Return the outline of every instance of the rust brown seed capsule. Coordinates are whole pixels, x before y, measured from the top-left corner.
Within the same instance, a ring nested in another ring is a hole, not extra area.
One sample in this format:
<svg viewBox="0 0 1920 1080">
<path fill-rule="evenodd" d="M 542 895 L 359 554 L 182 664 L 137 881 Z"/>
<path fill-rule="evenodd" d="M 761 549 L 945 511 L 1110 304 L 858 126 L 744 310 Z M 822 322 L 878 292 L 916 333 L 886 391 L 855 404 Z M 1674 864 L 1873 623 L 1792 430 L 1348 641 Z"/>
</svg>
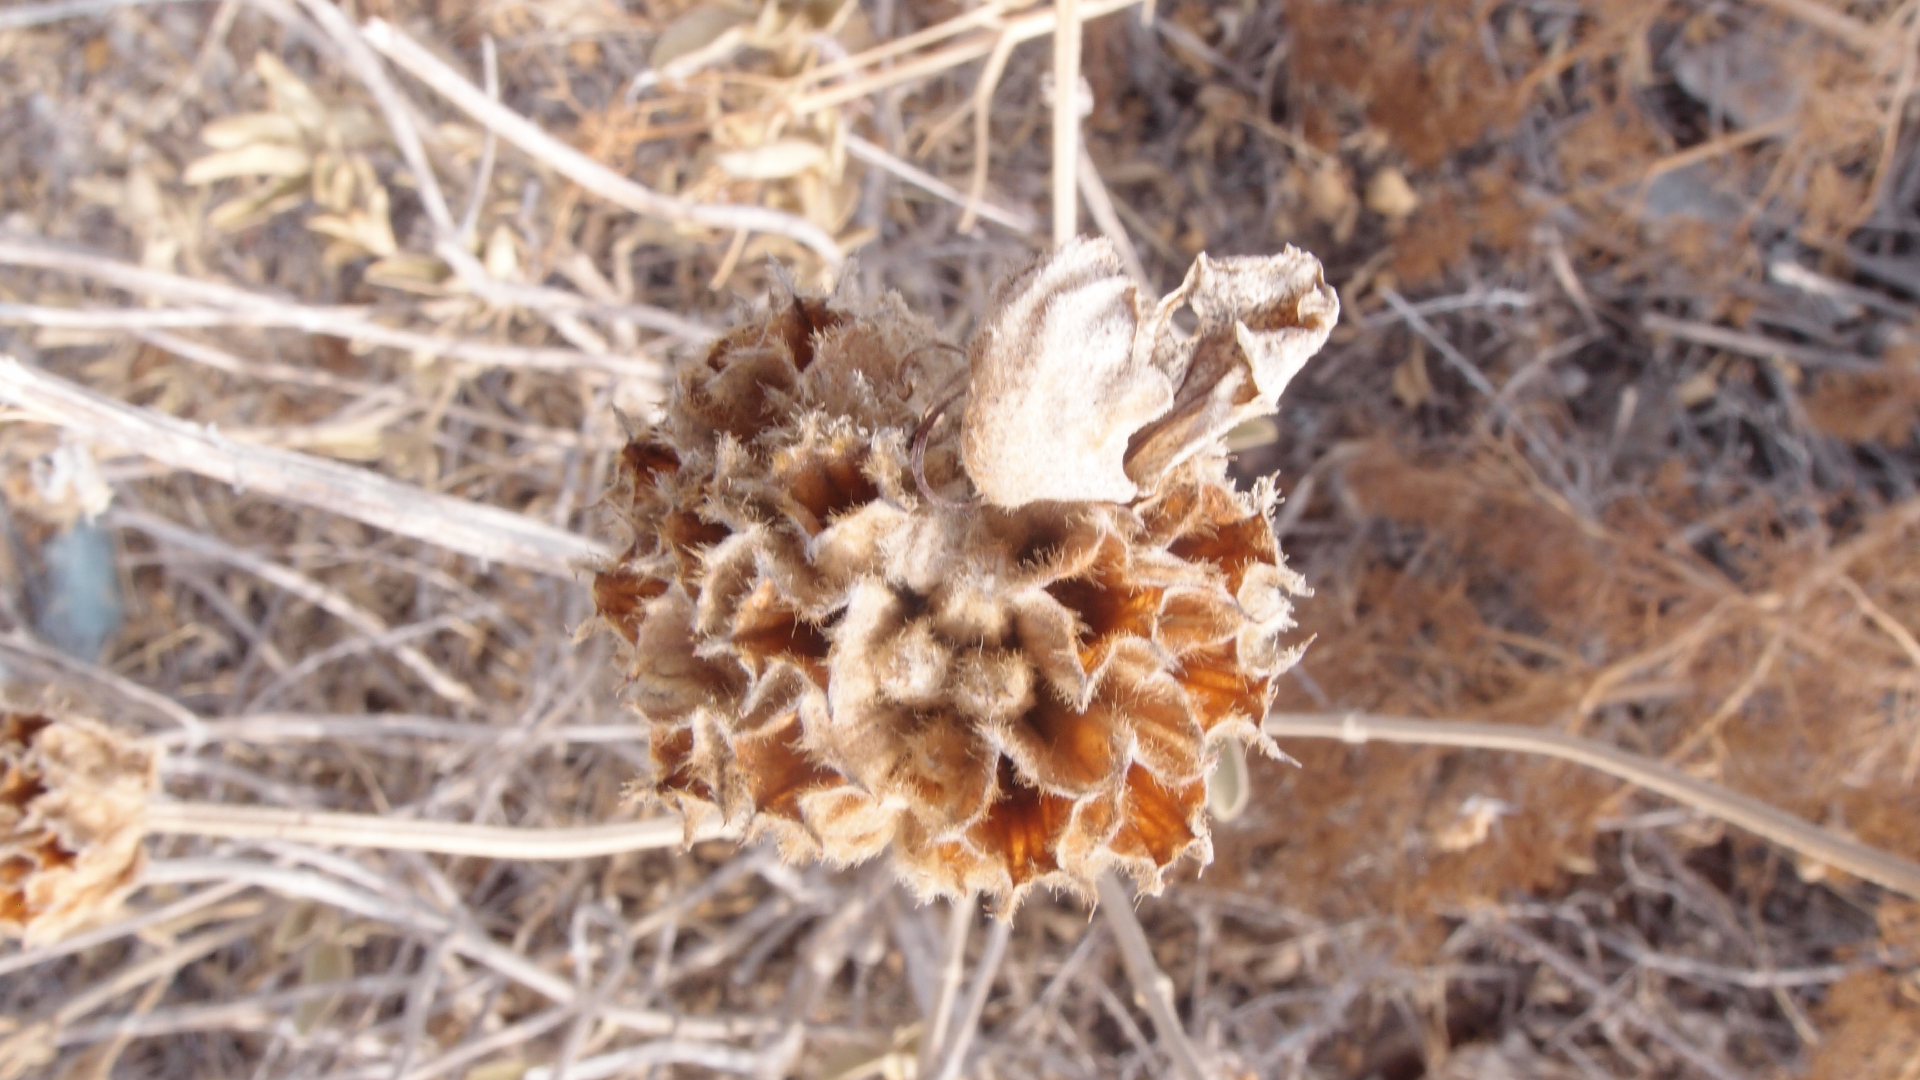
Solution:
<svg viewBox="0 0 1920 1080">
<path fill-rule="evenodd" d="M 1298 655 L 1280 642 L 1303 582 L 1285 566 L 1268 519 L 1272 486 L 1237 493 L 1226 476 L 1223 435 L 1239 421 L 1273 411 L 1280 390 L 1327 338 L 1339 308 L 1314 258 L 1290 248 L 1272 258 L 1199 259 L 1178 292 L 1156 303 L 1141 297 L 1104 241 L 1076 241 L 1006 282 L 966 352 L 945 345 L 893 295 L 874 302 L 784 298 L 760 321 L 733 329 L 682 374 L 666 414 L 625 447 L 610 500 L 631 533 L 623 554 L 594 577 L 598 617 L 626 641 L 631 700 L 651 728 L 652 775 L 637 787 L 697 821 L 717 815 L 749 833 L 770 834 L 789 858 L 854 863 L 891 849 L 903 880 L 922 896 L 986 893 L 1008 911 L 1037 883 L 1090 893 L 1093 876 L 1112 866 L 1154 892 L 1178 859 L 1211 857 L 1204 786 L 1225 740 L 1256 742 L 1275 679 Z M 1187 337 L 1172 328 L 1183 304 L 1199 323 Z"/>
<path fill-rule="evenodd" d="M 55 939 L 111 907 L 136 881 L 141 865 L 146 801 L 157 786 L 156 756 L 97 724 L 76 718 L 54 719 L 31 712 L 0 713 L 0 936 L 20 936 L 29 944 Z"/>
</svg>

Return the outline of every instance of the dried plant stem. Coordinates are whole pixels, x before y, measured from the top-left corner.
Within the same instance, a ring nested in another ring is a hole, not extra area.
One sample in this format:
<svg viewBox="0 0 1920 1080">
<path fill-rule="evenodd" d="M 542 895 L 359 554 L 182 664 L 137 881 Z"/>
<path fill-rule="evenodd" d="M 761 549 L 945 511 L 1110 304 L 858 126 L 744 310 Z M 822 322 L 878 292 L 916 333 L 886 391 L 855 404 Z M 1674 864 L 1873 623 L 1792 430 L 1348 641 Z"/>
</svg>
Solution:
<svg viewBox="0 0 1920 1080">
<path fill-rule="evenodd" d="M 1594 977 L 1588 969 L 1511 922 L 1491 924 L 1490 929 L 1535 957 L 1610 1011 L 1617 1010 L 1629 1021 L 1672 1049 L 1702 1073 L 1716 1080 L 1740 1080 L 1746 1074 L 1733 1068 L 1709 1050 L 1702 1048 L 1659 1016 L 1633 999 Z"/>
<path fill-rule="evenodd" d="M 1196 1049 L 1188 1038 L 1174 1006 L 1172 981 L 1160 968 L 1154 958 L 1143 928 L 1133 910 L 1133 899 L 1111 872 L 1103 872 L 1096 882 L 1102 912 L 1115 936 L 1126 969 L 1139 997 L 1153 1020 L 1156 1034 L 1182 1080 L 1214 1080 L 1213 1074 L 1201 1060 Z"/>
<path fill-rule="evenodd" d="M 1078 150 L 1079 164 L 1077 181 L 1081 195 L 1096 226 L 1113 244 L 1130 276 L 1142 289 L 1158 292 L 1146 271 L 1137 250 L 1119 217 L 1115 203 L 1083 141 Z"/>
<path fill-rule="evenodd" d="M 1054 100 L 1052 106 L 1052 163 L 1051 170 L 1053 237 L 1055 245 L 1063 245 L 1077 233 L 1078 218 L 1076 174 L 1080 157 L 1079 89 L 1082 36 L 1080 0 L 1054 0 L 1055 21 L 1054 48 Z"/>
<path fill-rule="evenodd" d="M 77 431 L 90 438 L 129 449 L 157 461 L 233 485 L 353 518 L 380 528 L 478 558 L 570 578 L 578 565 L 607 555 L 591 541 L 500 508 L 474 503 L 401 483 L 372 472 L 294 452 L 239 443 L 200 426 L 122 403 L 0 354 L 0 404 L 16 408 L 35 419 Z"/>
<path fill-rule="evenodd" d="M 857 135 L 848 134 L 847 149 L 849 156 L 879 168 L 950 203 L 964 207 L 969 204 L 967 194 L 890 153 L 883 148 Z M 1038 222 L 1031 213 L 1019 208 L 1003 206 L 992 202 L 982 201 L 974 206 L 979 217 L 1023 234 L 1034 233 L 1038 227 Z"/>
<path fill-rule="evenodd" d="M 66 19 L 104 14 L 120 8 L 160 3 L 166 0 L 50 0 L 44 3 L 18 5 L 6 11 L 0 11 L 0 31 L 24 29 Z"/>
<path fill-rule="evenodd" d="M 1758 5 L 1772 9 L 1780 14 L 1818 29 L 1870 55 L 1877 53 L 1885 47 L 1886 41 L 1881 32 L 1833 7 L 1828 7 L 1814 0 L 1754 0 Z"/>
<path fill-rule="evenodd" d="M 1864 357 L 1774 340 L 1761 335 L 1737 331 L 1715 325 L 1684 320 L 1654 312 L 1641 316 L 1641 326 L 1650 333 L 1665 334 L 1726 351 L 1763 360 L 1781 358 L 1803 366 L 1853 372 L 1873 372 L 1886 370 L 1882 364 Z"/>
<path fill-rule="evenodd" d="M 1337 738 L 1354 744 L 1374 741 L 1511 751 L 1548 756 L 1580 764 L 1681 802 L 1809 858 L 1916 899 L 1920 899 L 1920 865 L 1811 824 L 1766 803 L 1685 774 L 1663 763 L 1591 740 L 1544 729 L 1481 722 L 1421 720 L 1355 713 L 1335 714 L 1272 713 L 1264 724 L 1264 732 L 1273 737 Z"/>
<path fill-rule="evenodd" d="M 150 861 L 141 877 L 145 884 L 177 884 L 211 882 L 241 882 L 287 897 L 317 902 L 371 919 L 408 927 L 431 936 L 447 935 L 451 950 L 563 1005 L 573 1005 L 581 995 L 574 982 L 546 970 L 526 956 L 492 940 L 482 931 L 470 929 L 444 914 L 406 901 L 390 899 L 312 872 L 251 861 L 224 859 L 170 859 Z M 731 1039 L 767 1033 L 775 1027 L 768 1022 L 748 1017 L 714 1018 L 684 1016 L 653 1010 L 620 1007 L 601 1010 L 601 1021 L 642 1035 L 658 1037 L 673 1035 L 704 1039 Z"/>
<path fill-rule="evenodd" d="M 564 349 L 507 345 L 442 337 L 434 334 L 394 328 L 375 321 L 367 309 L 307 305 L 231 286 L 137 267 L 107 257 L 65 249 L 34 237 L 0 231 L 0 263 L 76 274 L 138 294 L 197 307 L 172 309 L 78 310 L 31 305 L 0 305 L 0 321 L 91 329 L 148 329 L 161 327 L 214 326 L 274 327 L 327 335 L 476 364 L 555 371 L 598 370 L 660 386 L 666 381 L 662 366 L 651 360 Z M 616 306 L 605 311 L 672 334 L 698 339 L 711 335 L 686 320 L 649 309 Z M 572 296 L 579 309 L 597 311 L 602 307 Z"/>
<path fill-rule="evenodd" d="M 954 1004 L 958 996 L 964 975 L 966 947 L 978 905 L 972 898 L 950 901 L 945 947 L 934 1004 L 922 1036 L 916 1076 L 931 1076 L 943 1046 L 948 1040 Z"/>
<path fill-rule="evenodd" d="M 388 22 L 377 18 L 368 21 L 361 30 L 364 40 L 402 70 L 420 80 L 479 123 L 591 193 L 643 216 L 729 230 L 747 230 L 786 236 L 817 252 L 828 265 L 838 267 L 844 257 L 834 239 L 815 224 L 795 215 L 761 207 L 695 203 L 659 194 L 617 173 L 545 132 L 531 121 L 505 107 Z"/>
<path fill-rule="evenodd" d="M 80 952 L 108 942 L 186 917 L 230 898 L 244 890 L 246 885 L 228 882 L 214 885 L 190 894 L 177 901 L 50 943 L 28 948 L 0 958 L 0 976 L 10 975 L 18 971 Z"/>
<path fill-rule="evenodd" d="M 330 613 L 364 635 L 379 636 L 393 629 L 375 614 L 341 594 L 292 569 L 151 514 L 133 510 L 115 509 L 106 518 L 110 524 L 138 529 L 166 544 L 215 558 L 243 570 Z M 394 656 L 441 697 L 459 706 L 474 706 L 480 700 L 471 688 L 443 670 L 412 645 L 400 645 L 394 648 Z"/>
<path fill-rule="evenodd" d="M 592 826 L 545 828 L 510 827 L 244 805 L 206 804 L 157 800 L 148 805 L 146 822 L 149 833 L 223 838 L 286 841 L 319 845 L 406 851 L 518 861 L 567 861 L 633 852 L 677 848 L 691 840 L 714 839 L 726 835 L 718 829 L 696 830 L 691 838 L 679 816 Z"/>
<path fill-rule="evenodd" d="M 1054 32 L 1058 13 L 1050 6 L 1043 10 L 1004 20 L 998 10 L 970 20 L 967 29 L 977 25 L 984 30 L 943 50 L 868 76 L 792 98 L 786 107 L 791 114 L 802 117 L 887 88 L 934 75 L 993 53 L 1004 37 L 1008 47 Z M 1082 23 L 1134 6 L 1142 0 L 1080 0 L 1079 16 Z M 868 52 L 844 61 L 847 69 L 857 70 L 884 57 Z"/>
<path fill-rule="evenodd" d="M 71 656 L 35 638 L 24 630 L 16 629 L 0 633 L 0 650 L 38 669 L 40 676 L 54 682 L 63 682 L 84 690 L 91 694 L 105 691 L 132 708 L 125 715 L 147 714 L 153 718 L 176 724 L 179 734 L 190 740 L 202 738 L 204 724 L 197 715 L 165 695 L 95 663 Z"/>
<path fill-rule="evenodd" d="M 982 1013 L 1004 957 L 1012 927 L 1012 919 L 995 918 L 992 922 L 968 995 L 947 1046 L 942 1048 L 939 1069 L 930 1074 L 933 1080 L 955 1080 L 963 1066 L 973 1038 L 977 1032 Z"/>
</svg>

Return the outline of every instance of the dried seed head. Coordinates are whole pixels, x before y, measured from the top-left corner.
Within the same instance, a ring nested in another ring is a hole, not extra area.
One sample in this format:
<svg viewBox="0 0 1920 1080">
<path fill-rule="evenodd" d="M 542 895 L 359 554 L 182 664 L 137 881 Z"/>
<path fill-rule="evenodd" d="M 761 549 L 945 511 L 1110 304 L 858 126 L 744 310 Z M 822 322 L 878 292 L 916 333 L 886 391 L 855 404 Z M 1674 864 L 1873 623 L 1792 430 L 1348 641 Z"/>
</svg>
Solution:
<svg viewBox="0 0 1920 1080">
<path fill-rule="evenodd" d="M 141 864 L 146 802 L 158 784 L 156 756 L 98 724 L 80 719 L 55 719 L 32 713 L 0 713 L 0 933 L 21 936 L 29 943 L 54 939 L 113 905 L 135 883 Z"/>
<path fill-rule="evenodd" d="M 1204 786 L 1225 739 L 1257 741 L 1274 678 L 1297 658 L 1281 641 L 1302 582 L 1285 568 L 1268 519 L 1271 485 L 1242 495 L 1226 480 L 1223 435 L 1241 420 L 1264 413 L 1332 328 L 1338 305 L 1313 258 L 1291 249 L 1268 259 L 1199 260 L 1178 292 L 1159 303 L 1141 298 L 1104 241 L 1077 241 L 1007 282 L 967 352 L 943 344 L 897 300 L 781 299 L 764 319 L 732 330 L 682 375 L 667 414 L 625 448 L 612 502 L 633 538 L 593 582 L 600 619 L 627 641 L 632 701 L 651 725 L 654 773 L 642 787 L 697 821 L 710 816 L 777 838 L 787 856 L 853 863 L 891 848 L 903 878 L 923 896 L 986 892 L 1008 909 L 1037 882 L 1088 891 L 1094 874 L 1118 866 L 1152 891 L 1181 856 L 1210 857 Z M 1183 339 L 1172 328 L 1179 307 L 1191 304 L 1198 329 Z"/>
</svg>

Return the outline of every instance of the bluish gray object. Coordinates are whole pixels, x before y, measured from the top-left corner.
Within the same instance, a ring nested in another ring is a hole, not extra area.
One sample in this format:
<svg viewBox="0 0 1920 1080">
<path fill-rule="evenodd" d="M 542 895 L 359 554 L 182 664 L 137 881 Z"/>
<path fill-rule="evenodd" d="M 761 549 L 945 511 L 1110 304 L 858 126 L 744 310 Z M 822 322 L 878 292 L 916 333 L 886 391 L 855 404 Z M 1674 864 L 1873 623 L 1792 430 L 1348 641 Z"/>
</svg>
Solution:
<svg viewBox="0 0 1920 1080">
<path fill-rule="evenodd" d="M 112 535 L 105 530 L 84 520 L 48 541 L 40 551 L 41 574 L 33 588 L 35 628 L 41 637 L 66 654 L 90 662 L 97 661 L 103 649 L 123 624 L 124 614 Z"/>
</svg>

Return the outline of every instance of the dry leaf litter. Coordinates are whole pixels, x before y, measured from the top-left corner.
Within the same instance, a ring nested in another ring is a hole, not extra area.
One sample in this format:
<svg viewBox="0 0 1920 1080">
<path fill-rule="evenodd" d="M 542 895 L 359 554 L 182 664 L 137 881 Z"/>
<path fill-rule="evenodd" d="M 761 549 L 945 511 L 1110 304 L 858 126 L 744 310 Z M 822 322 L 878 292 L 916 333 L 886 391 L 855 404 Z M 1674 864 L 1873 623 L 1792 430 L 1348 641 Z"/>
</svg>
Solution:
<svg viewBox="0 0 1920 1080">
<path fill-rule="evenodd" d="M 1198 251 L 1259 255 L 1296 241 L 1321 256 L 1348 312 L 1263 439 L 1241 440 L 1240 477 L 1281 471 L 1277 534 L 1316 590 L 1294 613 L 1316 645 L 1277 685 L 1280 706 L 1560 724 L 1676 763 L 1915 856 L 1915 604 L 1913 250 L 1920 182 L 1905 116 L 1913 8 L 1886 0 L 1489 4 L 1160 1 L 1150 26 L 1126 12 L 1087 24 L 1088 154 L 1151 280 L 1177 282 Z M 1258 798 L 1232 827 L 1213 827 L 1214 866 L 1139 909 L 1194 1039 L 1257 1076 L 1770 1076 L 1910 1080 L 1919 1012 L 1912 905 L 1557 764 L 1467 752 L 1289 742 L 1304 768 L 1253 762 Z M 142 931 L 0 975 L 0 1017 L 36 1025 L 36 1054 L 0 1053 L 0 1071 L 128 1076 L 374 1076 L 654 1068 L 665 1074 L 905 1075 L 936 996 L 942 915 L 898 897 L 884 866 L 835 874 L 717 845 L 563 867 L 150 840 L 162 872 L 210 859 L 256 883 L 148 884 L 127 918 L 190 908 Z M 605 820 L 648 754 L 614 701 L 601 638 L 570 652 L 550 629 L 579 621 L 578 590 L 66 439 L 43 424 L 7 423 L 6 664 L 172 739 L 171 795 L 521 824 Z M 1032 250 L 1018 223 L 1045 200 L 1044 46 L 1011 47 L 988 78 L 1000 28 L 1052 5 L 595 3 L 514 0 L 471 10 L 380 0 L 355 9 L 402 25 L 480 85 L 493 36 L 504 105 L 657 191 L 796 211 L 861 252 L 860 281 L 900 292 L 953 342 L 989 308 L 990 284 Z M 663 345 L 616 317 L 471 296 L 423 235 L 413 184 L 347 69 L 292 4 L 152 4 L 0 34 L 1 209 L 8 223 L 123 262 L 320 305 L 372 305 L 386 324 L 555 357 L 558 343 Z M 391 477 L 582 530 L 623 442 L 609 406 L 645 415 L 651 393 L 550 371 L 463 365 L 357 338 L 214 325 L 160 333 L 43 325 L 10 313 L 5 350 L 138 407 L 355 462 Z M 693 228 L 611 209 L 502 144 L 467 238 L 493 278 L 725 323 L 726 295 L 764 292 L 768 252 L 814 284 L 832 276 L 790 237 Z M 998 968 L 973 935 L 962 972 L 988 982 L 968 1075 L 1163 1076 L 1162 1039 L 1140 1019 L 1102 923 L 1044 893 L 1030 897 Z M 46 663 L 24 633 L 55 637 L 30 587 L 61 538 L 82 535 L 55 479 L 88 480 L 91 457 L 117 507 L 99 525 L 127 611 L 68 641 L 97 671 Z M 408 83 L 434 162 L 461 202 L 487 151 L 480 127 Z M 0 300 L 133 315 L 172 303 L 9 265 Z M 951 502 L 970 497 L 954 462 L 958 401 L 928 435 L 929 481 Z M 220 725 L 189 745 L 163 708 L 116 692 L 99 671 L 183 703 Z M 245 139 L 261 172 L 190 184 L 181 172 Z M 952 35 L 834 70 L 838 58 L 944 25 Z M 501 952 L 438 951 L 447 911 Z M 794 91 L 837 101 L 799 124 L 767 111 Z M 1001 213 L 975 234 L 955 231 L 973 185 Z M 420 670 L 469 686 L 479 708 L 454 709 Z M 266 205 L 287 207 L 217 229 L 208 210 Z M 359 916 L 279 890 L 299 885 L 356 904 Z M 902 161 L 952 185 L 944 195 L 899 178 Z M 797 1015 L 809 1030 L 797 1057 L 779 1033 Z M 317 113 L 261 57 L 295 73 Z"/>
</svg>

